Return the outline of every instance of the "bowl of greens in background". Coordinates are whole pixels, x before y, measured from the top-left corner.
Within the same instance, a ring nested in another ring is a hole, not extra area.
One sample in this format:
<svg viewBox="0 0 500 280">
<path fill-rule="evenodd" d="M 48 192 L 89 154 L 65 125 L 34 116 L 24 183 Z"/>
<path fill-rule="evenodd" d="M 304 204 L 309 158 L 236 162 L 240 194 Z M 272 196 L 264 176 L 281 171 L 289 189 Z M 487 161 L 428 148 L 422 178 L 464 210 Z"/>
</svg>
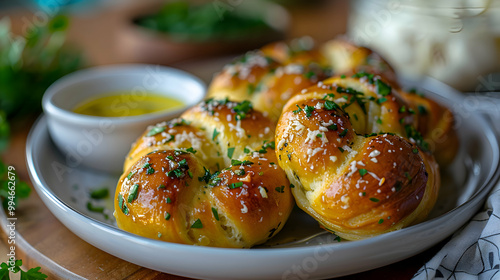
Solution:
<svg viewBox="0 0 500 280">
<path fill-rule="evenodd" d="M 193 59 L 231 53 L 238 53 L 257 48 L 269 42 L 283 39 L 289 25 L 289 16 L 287 11 L 282 7 L 274 3 L 260 0 L 244 1 L 216 1 L 196 2 L 183 0 L 179 1 L 158 2 L 146 5 L 142 4 L 132 7 L 122 14 L 125 27 L 119 36 L 119 51 L 132 62 L 167 64 L 189 59 Z"/>
</svg>

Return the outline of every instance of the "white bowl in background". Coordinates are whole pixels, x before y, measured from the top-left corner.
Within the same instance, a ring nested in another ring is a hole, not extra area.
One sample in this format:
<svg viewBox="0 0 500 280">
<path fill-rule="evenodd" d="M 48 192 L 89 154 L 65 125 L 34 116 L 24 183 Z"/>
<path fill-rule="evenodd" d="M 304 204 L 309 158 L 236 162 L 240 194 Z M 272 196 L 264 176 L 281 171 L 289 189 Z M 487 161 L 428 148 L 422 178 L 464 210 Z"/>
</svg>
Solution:
<svg viewBox="0 0 500 280">
<path fill-rule="evenodd" d="M 58 80 L 47 89 L 42 100 L 43 110 L 47 116 L 49 132 L 54 143 L 65 155 L 67 164 L 71 167 L 76 167 L 80 165 L 107 172 L 118 173 L 122 172 L 124 159 L 134 141 L 146 130 L 147 126 L 179 116 L 183 111 L 199 102 L 206 96 L 206 86 L 203 81 L 191 74 L 177 69 L 157 65 L 137 64 L 126 64 L 88 68 L 70 74 Z M 100 95 L 117 91 L 138 92 L 150 92 L 176 98 L 186 105 L 179 109 L 158 112 L 135 116 L 117 117 L 101 117 L 78 114 L 71 111 L 81 102 Z"/>
</svg>

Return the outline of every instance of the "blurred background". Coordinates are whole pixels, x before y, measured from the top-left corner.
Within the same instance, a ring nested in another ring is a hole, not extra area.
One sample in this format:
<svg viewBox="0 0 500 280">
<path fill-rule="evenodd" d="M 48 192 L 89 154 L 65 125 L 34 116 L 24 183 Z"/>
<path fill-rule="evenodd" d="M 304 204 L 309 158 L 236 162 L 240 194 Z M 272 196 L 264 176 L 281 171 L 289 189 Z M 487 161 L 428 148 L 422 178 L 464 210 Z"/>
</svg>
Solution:
<svg viewBox="0 0 500 280">
<path fill-rule="evenodd" d="M 302 42 L 314 42 L 318 45 L 338 36 L 347 36 L 356 43 L 373 49 L 391 63 L 401 78 L 414 79 L 430 76 L 464 92 L 477 93 L 489 92 L 489 96 L 496 96 L 500 86 L 500 57 L 500 0 L 355 0 L 351 1 L 333 0 L 145 0 L 0 0 L 0 152 L 6 148 L 9 137 L 9 121 L 38 115 L 41 110 L 40 101 L 45 89 L 58 78 L 73 71 L 90 66 L 123 63 L 147 63 L 173 66 L 193 73 L 208 83 L 216 72 L 239 55 L 274 41 L 307 37 Z"/>
<path fill-rule="evenodd" d="M 16 1 L 0 0 L 0 18 L 10 17 L 12 33 L 23 35 L 32 27 L 47 25 L 49 19 L 59 14 L 66 14 L 70 19 L 67 30 L 67 43 L 82 54 L 86 66 L 119 63 L 147 63 L 171 65 L 186 69 L 188 62 L 200 63 L 205 59 L 215 69 L 226 61 L 213 62 L 215 58 L 237 54 L 260 47 L 268 42 L 308 36 L 320 43 L 345 33 L 357 43 L 372 48 L 383 55 L 401 75 L 414 78 L 424 75 L 436 78 L 462 91 L 474 91 L 488 78 L 492 87 L 495 76 L 488 76 L 500 70 L 500 0 L 429 1 L 397 0 L 357 0 L 353 1 L 291 0 L 262 1 L 234 0 L 183 1 L 148 0 L 144 1 L 120 0 L 28 0 Z"/>
</svg>

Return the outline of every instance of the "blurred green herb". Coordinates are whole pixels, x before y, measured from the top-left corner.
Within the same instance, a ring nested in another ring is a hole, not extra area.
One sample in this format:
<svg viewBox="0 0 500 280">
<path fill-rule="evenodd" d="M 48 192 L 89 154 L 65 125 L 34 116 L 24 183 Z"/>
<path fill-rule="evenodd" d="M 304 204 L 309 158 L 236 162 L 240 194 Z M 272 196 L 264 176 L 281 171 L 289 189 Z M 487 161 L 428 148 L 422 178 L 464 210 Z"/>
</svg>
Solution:
<svg viewBox="0 0 500 280">
<path fill-rule="evenodd" d="M 7 166 L 0 160 L 0 196 L 4 209 L 8 209 L 9 195 L 9 182 L 13 181 L 8 178 L 9 172 Z M 25 182 L 19 180 L 19 175 L 18 177 L 16 173 L 14 181 L 15 189 L 15 195 L 13 200 L 14 202 L 14 208 L 17 208 L 18 198 L 26 198 L 30 195 L 31 190 L 30 186 Z M 12 172 L 16 171 L 9 171 Z"/>
<path fill-rule="evenodd" d="M 82 59 L 79 54 L 63 46 L 65 42 L 65 32 L 69 24 L 68 18 L 63 15 L 56 15 L 48 21 L 47 25 L 30 27 L 23 36 L 15 36 L 11 30 L 9 18 L 5 17 L 0 20 L 0 155 L 8 146 L 11 126 L 8 121 L 20 119 L 29 116 L 36 116 L 41 110 L 41 100 L 45 91 L 54 81 L 67 74 L 78 69 L 82 64 Z M 0 159 L 0 196 L 5 209 L 7 204 L 8 188 L 8 172 L 6 166 Z M 18 198 L 27 198 L 31 190 L 28 184 L 21 181 L 15 176 L 16 195 L 14 200 L 17 204 Z"/>
<path fill-rule="evenodd" d="M 247 37 L 252 34 L 259 36 L 263 32 L 273 30 L 261 17 L 250 16 L 232 9 L 222 15 L 215 5 L 211 2 L 199 5 L 192 5 L 187 1 L 176 1 L 167 3 L 158 13 L 142 17 L 135 20 L 135 23 L 143 27 L 157 31 L 167 33 L 175 40 L 180 41 L 235 40 Z"/>
<path fill-rule="evenodd" d="M 23 280 L 29 280 L 46 279 L 48 276 L 39 271 L 42 268 L 38 267 L 32 268 L 27 271 L 23 271 L 21 267 L 22 265 L 22 260 L 15 260 L 14 264 L 15 265 L 11 266 L 9 264 L 4 262 L 0 264 L 0 280 L 10 280 L 10 275 L 9 277 L 10 272 L 17 273 L 21 272 L 20 273 L 20 279 Z"/>
<path fill-rule="evenodd" d="M 41 111 L 41 99 L 46 89 L 57 79 L 79 68 L 82 63 L 81 55 L 63 46 L 65 39 L 65 31 L 69 24 L 68 17 L 61 15 L 57 15 L 50 20 L 47 25 L 34 27 L 28 30 L 24 36 L 14 36 L 10 30 L 10 22 L 8 18 L 0 19 L 0 111 L 4 111 L 7 118 L 36 114 Z"/>
</svg>

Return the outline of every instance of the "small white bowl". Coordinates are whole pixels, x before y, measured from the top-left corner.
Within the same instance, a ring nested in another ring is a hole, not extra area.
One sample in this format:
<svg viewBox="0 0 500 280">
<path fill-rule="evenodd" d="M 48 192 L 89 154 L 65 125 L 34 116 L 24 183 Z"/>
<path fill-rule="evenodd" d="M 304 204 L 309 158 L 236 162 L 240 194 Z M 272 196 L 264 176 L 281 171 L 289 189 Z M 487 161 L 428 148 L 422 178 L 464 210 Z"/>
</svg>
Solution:
<svg viewBox="0 0 500 280">
<path fill-rule="evenodd" d="M 44 95 L 42 102 L 43 110 L 47 116 L 49 132 L 56 146 L 64 153 L 67 166 L 76 168 L 80 165 L 108 172 L 118 173 L 122 172 L 124 159 L 134 141 L 146 130 L 147 126 L 179 116 L 183 111 L 199 102 L 206 96 L 206 86 L 203 81 L 193 75 L 177 69 L 155 65 L 137 64 L 128 64 L 89 68 L 72 73 L 58 80 L 48 88 Z M 136 116 L 118 117 L 101 117 L 78 114 L 71 111 L 81 102 L 99 95 L 116 91 L 139 92 L 152 92 L 176 98 L 186 104 L 183 108 L 158 112 Z"/>
</svg>

